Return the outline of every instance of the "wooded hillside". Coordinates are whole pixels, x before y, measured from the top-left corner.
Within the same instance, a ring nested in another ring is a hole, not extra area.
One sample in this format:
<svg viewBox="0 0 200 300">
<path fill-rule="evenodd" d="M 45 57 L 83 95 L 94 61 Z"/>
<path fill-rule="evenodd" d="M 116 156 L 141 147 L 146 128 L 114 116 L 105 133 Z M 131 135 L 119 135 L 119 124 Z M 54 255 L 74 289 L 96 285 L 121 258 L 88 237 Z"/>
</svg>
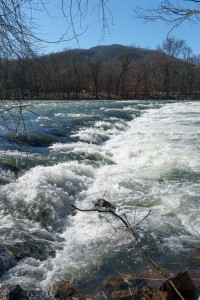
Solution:
<svg viewBox="0 0 200 300">
<path fill-rule="evenodd" d="M 179 99 L 196 99 L 200 98 L 200 57 L 193 55 L 191 49 L 185 45 L 185 41 L 178 41 L 172 38 L 170 40 L 166 40 L 160 48 L 154 51 L 130 46 L 130 47 L 119 45 L 103 46 L 99 46 L 88 49 L 83 49 L 67 50 L 62 52 L 26 59 L 10 60 L 3 57 L 0 61 L 0 99 L 89 99 L 154 99 L 172 98 Z"/>
</svg>

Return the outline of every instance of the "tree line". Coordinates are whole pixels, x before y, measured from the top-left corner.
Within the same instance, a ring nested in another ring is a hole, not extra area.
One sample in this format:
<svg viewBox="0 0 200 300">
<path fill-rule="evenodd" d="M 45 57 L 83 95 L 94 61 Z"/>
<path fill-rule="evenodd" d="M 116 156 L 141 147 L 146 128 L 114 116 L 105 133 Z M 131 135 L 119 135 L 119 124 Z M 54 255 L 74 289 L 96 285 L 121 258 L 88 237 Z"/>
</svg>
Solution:
<svg viewBox="0 0 200 300">
<path fill-rule="evenodd" d="M 187 98 L 196 99 L 200 97 L 200 55 L 194 55 L 190 47 L 188 47 L 185 41 L 177 39 L 173 37 L 169 37 L 155 50 L 143 49 L 131 46 L 114 45 L 108 46 L 99 46 L 88 49 L 76 49 L 35 57 L 11 59 L 3 57 L 0 60 L 0 99 L 82 99 L 86 98 L 97 99 L 138 99 Z"/>
</svg>

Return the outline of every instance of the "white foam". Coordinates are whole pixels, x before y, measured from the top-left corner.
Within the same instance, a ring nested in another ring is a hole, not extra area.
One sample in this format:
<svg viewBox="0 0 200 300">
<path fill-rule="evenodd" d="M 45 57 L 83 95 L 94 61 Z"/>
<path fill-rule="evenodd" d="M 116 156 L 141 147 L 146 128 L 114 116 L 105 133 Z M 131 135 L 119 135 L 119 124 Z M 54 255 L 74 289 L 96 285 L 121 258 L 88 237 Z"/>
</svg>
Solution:
<svg viewBox="0 0 200 300">
<path fill-rule="evenodd" d="M 126 122 L 122 121 L 117 121 L 119 120 L 114 118 L 115 122 L 115 124 L 108 122 L 97 121 L 94 125 L 94 127 L 85 128 L 81 128 L 78 132 L 72 135 L 72 137 L 79 137 L 79 140 L 94 143 L 101 144 L 111 138 L 112 138 L 113 135 L 117 135 L 122 131 L 126 130 L 128 126 Z"/>
<path fill-rule="evenodd" d="M 102 152 L 108 152 L 115 164 L 101 166 L 95 173 L 94 181 L 82 195 L 81 201 L 77 202 L 78 207 L 91 208 L 94 200 L 103 196 L 106 190 L 105 198 L 120 208 L 119 213 L 126 213 L 132 223 L 140 222 L 148 213 L 151 208 L 152 214 L 139 225 L 157 239 L 160 235 L 165 237 L 162 244 L 175 253 L 183 251 L 187 240 L 188 245 L 196 239 L 190 237 L 189 223 L 198 204 L 197 200 L 200 189 L 198 185 L 190 181 L 177 181 L 170 178 L 171 174 L 176 171 L 189 172 L 199 171 L 200 164 L 199 153 L 191 142 L 192 135 L 200 132 L 199 126 L 194 132 L 190 126 L 185 133 L 185 117 L 180 112 L 191 112 L 200 110 L 199 104 L 192 109 L 188 109 L 188 103 L 178 105 L 170 104 L 158 110 L 147 111 L 143 116 L 132 121 L 126 132 L 119 133 L 101 146 L 96 147 Z M 77 274 L 80 270 L 84 270 L 93 265 L 101 264 L 101 257 L 110 251 L 114 251 L 118 244 L 122 244 L 130 241 L 130 236 L 125 238 L 124 231 L 115 232 L 112 226 L 104 220 L 99 220 L 98 215 L 78 212 L 76 216 L 72 218 L 70 227 L 62 234 L 66 241 L 63 251 L 58 252 L 56 259 L 52 262 L 52 271 L 48 273 L 43 285 L 51 282 L 52 278 L 65 276 L 69 273 Z M 114 228 L 120 226 L 116 220 L 112 220 Z M 200 223 L 196 216 L 194 225 L 198 227 Z M 191 206 L 190 199 L 194 201 L 194 207 Z"/>
<path fill-rule="evenodd" d="M 82 162 L 60 163 L 54 166 L 33 168 L 15 182 L 3 188 L 10 202 L 11 207 L 19 218 L 32 212 L 34 220 L 35 210 L 40 210 L 42 205 L 53 209 L 50 220 L 53 224 L 55 219 L 61 219 L 70 210 L 66 205 L 66 201 L 76 201 L 77 206 L 83 208 L 89 208 L 93 206 L 93 201 L 104 196 L 108 200 L 117 206 L 120 214 L 127 213 L 131 223 L 141 222 L 151 209 L 152 213 L 138 227 L 142 236 L 147 236 L 158 241 L 162 240 L 162 246 L 175 253 L 181 252 L 198 240 L 190 224 L 200 231 L 200 223 L 198 213 L 200 188 L 199 180 L 193 180 L 193 176 L 198 175 L 200 171 L 199 142 L 200 132 L 200 124 L 198 124 L 200 109 L 200 103 L 183 102 L 179 103 L 166 104 L 161 109 L 143 111 L 142 116 L 133 120 L 121 130 L 115 126 L 102 122 L 97 121 L 93 127 L 79 130 L 77 134 L 82 142 L 69 144 L 55 144 L 50 147 L 51 151 L 79 153 L 98 154 L 106 158 L 112 159 L 113 164 L 103 164 L 98 168 L 94 168 Z M 76 277 L 82 272 L 86 272 L 93 266 L 97 266 L 102 263 L 103 255 L 109 255 L 122 245 L 130 242 L 130 236 L 123 230 L 114 230 L 121 225 L 116 219 L 112 219 L 112 225 L 104 219 L 99 219 L 98 213 L 86 213 L 78 212 L 75 216 L 71 217 L 63 228 L 62 236 L 65 240 L 64 248 L 57 252 L 55 259 L 49 259 L 41 264 L 45 271 L 42 286 L 51 285 L 52 281 Z M 84 142 L 96 142 L 102 145 L 95 145 Z M 25 211 L 21 212 L 21 207 L 25 207 Z M 34 233 L 39 235 L 41 231 Z M 104 143 L 100 143 L 103 139 Z"/>
<path fill-rule="evenodd" d="M 1 193 L 8 199 L 10 210 L 15 211 L 15 215 L 21 218 L 29 218 L 43 222 L 43 216 L 41 213 L 45 214 L 46 221 L 49 226 L 59 224 L 60 219 L 66 218 L 66 217 L 71 211 L 71 202 L 75 201 L 81 191 L 86 189 L 92 180 L 93 174 L 93 167 L 81 165 L 76 162 L 70 163 L 61 163 L 48 167 L 38 166 L 28 171 L 15 182 L 5 186 L 1 187 Z"/>
</svg>

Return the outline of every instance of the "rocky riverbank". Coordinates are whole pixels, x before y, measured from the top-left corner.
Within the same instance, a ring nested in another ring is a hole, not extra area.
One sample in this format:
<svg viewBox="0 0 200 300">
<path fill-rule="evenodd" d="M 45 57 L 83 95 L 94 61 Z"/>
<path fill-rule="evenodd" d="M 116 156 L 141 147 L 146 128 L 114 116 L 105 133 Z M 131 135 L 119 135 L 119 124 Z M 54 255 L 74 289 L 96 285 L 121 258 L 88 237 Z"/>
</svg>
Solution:
<svg viewBox="0 0 200 300">
<path fill-rule="evenodd" d="M 190 274 L 186 271 L 179 272 L 177 275 L 169 279 L 169 274 L 167 279 L 161 274 L 159 270 L 155 268 L 151 268 L 151 271 L 144 270 L 142 275 L 130 274 L 118 274 L 114 276 L 105 278 L 104 279 L 95 290 L 85 289 L 80 289 L 72 283 L 65 281 L 61 282 L 55 286 L 52 286 L 50 291 L 32 290 L 25 290 L 21 285 L 11 285 L 2 283 L 0 286 L 0 299 L 3 300 L 94 300 L 92 299 L 101 300 L 105 299 L 110 300 L 114 299 L 117 300 L 121 299 L 128 300 L 176 300 L 180 299 L 189 300 L 195 300 L 200 299 L 200 277 L 198 273 L 194 274 Z M 18 247 L 10 247 L 2 246 L 0 249 L 0 275 L 1 277 L 5 275 L 7 271 L 17 264 L 20 260 L 27 256 L 33 256 L 32 249 L 24 246 Z M 199 257 L 198 254 L 194 254 L 194 256 L 198 261 Z M 166 270 L 162 273 L 168 273 Z"/>
<path fill-rule="evenodd" d="M 195 286 L 194 282 L 186 271 L 179 273 L 174 277 L 169 280 L 165 280 L 160 286 L 155 285 L 155 281 L 150 283 L 149 284 L 150 278 L 144 278 L 136 276 L 132 274 L 120 275 L 104 279 L 104 280 L 98 289 L 87 293 L 80 292 L 77 288 L 68 282 L 62 282 L 50 292 L 36 291 L 26 291 L 19 285 L 2 285 L 0 288 L 0 299 L 3 300 L 72 300 L 111 300 L 113 299 L 118 300 L 122 299 L 127 300 L 176 300 L 180 299 L 185 300 L 194 300 L 198 299 L 198 291 Z M 178 293 L 177 292 L 172 285 L 172 283 L 176 286 Z"/>
<path fill-rule="evenodd" d="M 157 269 L 155 271 L 148 275 L 148 277 L 140 276 L 132 274 L 119 274 L 115 276 L 105 278 L 101 283 L 97 289 L 88 292 L 88 291 L 79 290 L 76 286 L 69 282 L 65 281 L 61 282 L 55 287 L 51 287 L 51 291 L 31 290 L 25 290 L 19 285 L 14 285 L 2 284 L 0 287 L 0 299 L 3 300 L 96 300 L 140 300 L 176 300 L 180 299 L 185 300 L 199 300 L 200 298 L 199 281 L 194 281 L 188 273 L 187 271 L 180 272 L 175 276 L 169 279 L 164 279 Z"/>
</svg>

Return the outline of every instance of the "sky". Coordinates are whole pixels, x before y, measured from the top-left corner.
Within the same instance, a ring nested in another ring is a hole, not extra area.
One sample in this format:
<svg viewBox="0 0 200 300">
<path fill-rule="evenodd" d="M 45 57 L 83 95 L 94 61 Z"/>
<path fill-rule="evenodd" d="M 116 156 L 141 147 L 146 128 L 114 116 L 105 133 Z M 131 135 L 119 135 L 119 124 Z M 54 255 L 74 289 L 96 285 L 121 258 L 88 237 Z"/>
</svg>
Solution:
<svg viewBox="0 0 200 300">
<path fill-rule="evenodd" d="M 160 21 L 146 23 L 142 20 L 136 17 L 134 10 L 137 7 L 156 7 L 154 6 L 161 1 L 157 0 L 107 0 L 107 5 L 112 15 L 108 12 L 107 14 L 109 30 L 106 31 L 104 36 L 102 39 L 102 25 L 98 18 L 98 10 L 93 7 L 99 0 L 91 0 L 92 4 L 88 9 L 86 18 L 82 20 L 82 27 L 80 28 L 79 16 L 74 17 L 74 25 L 77 32 L 82 33 L 78 38 L 78 43 L 76 39 L 70 39 L 73 35 L 69 30 L 68 35 L 69 41 L 66 41 L 60 44 L 49 43 L 42 49 L 42 53 L 47 54 L 45 53 L 59 52 L 68 49 L 80 48 L 87 49 L 99 45 L 104 45 L 119 44 L 129 46 L 133 46 L 151 49 L 155 49 L 162 44 L 171 28 L 171 27 Z M 61 16 L 58 11 L 58 0 L 51 3 L 51 7 L 49 8 L 52 17 L 40 16 L 41 22 L 41 33 L 44 37 L 44 38 L 52 41 L 55 40 L 64 33 L 68 26 L 65 20 Z M 200 44 L 199 39 L 200 23 L 195 23 L 185 22 L 171 32 L 171 36 L 185 40 L 188 46 L 192 48 L 194 54 L 200 54 Z"/>
</svg>

